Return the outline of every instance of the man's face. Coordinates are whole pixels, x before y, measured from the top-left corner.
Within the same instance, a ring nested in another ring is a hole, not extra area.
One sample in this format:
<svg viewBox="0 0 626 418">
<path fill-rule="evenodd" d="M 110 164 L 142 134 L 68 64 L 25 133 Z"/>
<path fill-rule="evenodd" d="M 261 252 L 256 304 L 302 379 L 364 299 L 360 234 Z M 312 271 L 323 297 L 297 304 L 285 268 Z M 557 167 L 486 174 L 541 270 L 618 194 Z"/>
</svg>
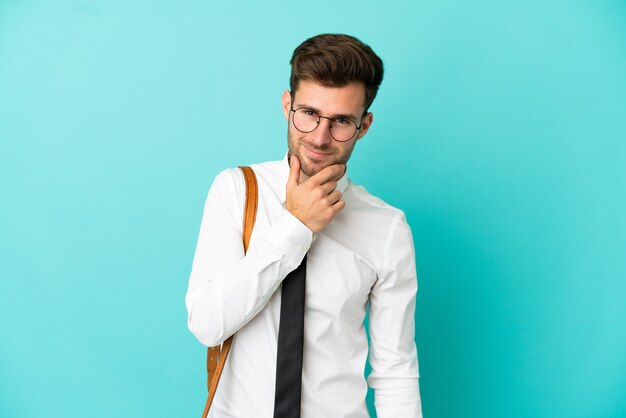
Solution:
<svg viewBox="0 0 626 418">
<path fill-rule="evenodd" d="M 282 98 L 284 115 L 288 122 L 288 146 L 290 155 L 295 155 L 299 158 L 301 165 L 301 170 L 307 177 L 311 177 L 327 166 L 339 163 L 345 164 L 349 159 L 357 140 L 363 137 L 369 128 L 373 120 L 371 112 L 363 118 L 365 95 L 365 86 L 361 83 L 353 83 L 343 87 L 325 87 L 312 80 L 302 80 L 293 96 L 294 103 L 291 103 L 292 97 L 288 90 L 284 92 Z M 321 117 L 318 127 L 313 131 L 308 133 L 303 133 L 297 130 L 293 124 L 291 108 L 293 104 L 293 109 L 304 108 L 311 109 L 320 115 L 332 118 L 339 116 L 348 117 L 362 126 L 355 138 L 345 142 L 339 142 L 333 139 L 330 133 L 330 120 Z"/>
</svg>

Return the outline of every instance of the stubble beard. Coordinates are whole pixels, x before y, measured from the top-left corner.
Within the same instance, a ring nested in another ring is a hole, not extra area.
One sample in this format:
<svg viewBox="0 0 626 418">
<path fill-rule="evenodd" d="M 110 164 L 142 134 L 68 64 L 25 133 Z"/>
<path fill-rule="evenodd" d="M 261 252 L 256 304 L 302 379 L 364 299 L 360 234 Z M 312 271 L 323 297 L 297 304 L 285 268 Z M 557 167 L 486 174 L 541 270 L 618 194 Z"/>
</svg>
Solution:
<svg viewBox="0 0 626 418">
<path fill-rule="evenodd" d="M 354 145 L 343 153 L 336 149 L 330 146 L 316 146 L 307 142 L 301 138 L 295 138 L 291 131 L 288 128 L 288 147 L 289 155 L 294 155 L 298 157 L 301 165 L 301 170 L 306 176 L 311 177 L 327 167 L 339 163 L 346 164 L 351 155 Z M 311 149 L 323 152 L 331 152 L 334 158 L 324 161 L 310 158 L 302 155 L 301 149 L 304 145 Z"/>
</svg>

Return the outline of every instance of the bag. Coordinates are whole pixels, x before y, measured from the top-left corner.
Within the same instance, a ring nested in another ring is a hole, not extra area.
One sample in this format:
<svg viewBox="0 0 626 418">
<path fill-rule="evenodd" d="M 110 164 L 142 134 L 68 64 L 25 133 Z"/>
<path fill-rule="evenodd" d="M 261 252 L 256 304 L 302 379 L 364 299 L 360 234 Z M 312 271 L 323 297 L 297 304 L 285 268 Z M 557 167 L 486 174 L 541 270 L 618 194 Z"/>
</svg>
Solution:
<svg viewBox="0 0 626 418">
<path fill-rule="evenodd" d="M 233 337 L 232 335 L 222 344 L 221 351 L 220 346 L 208 347 L 207 352 L 207 378 L 208 396 L 203 413 L 201 418 L 206 418 L 214 397 L 228 354 L 232 345 Z M 253 170 L 249 167 L 245 166 L 241 166 L 245 181 L 246 187 L 246 195 L 243 222 L 243 237 L 244 252 L 247 252 L 248 247 L 251 234 L 254 226 L 258 204 L 258 189 L 257 180 Z"/>
</svg>

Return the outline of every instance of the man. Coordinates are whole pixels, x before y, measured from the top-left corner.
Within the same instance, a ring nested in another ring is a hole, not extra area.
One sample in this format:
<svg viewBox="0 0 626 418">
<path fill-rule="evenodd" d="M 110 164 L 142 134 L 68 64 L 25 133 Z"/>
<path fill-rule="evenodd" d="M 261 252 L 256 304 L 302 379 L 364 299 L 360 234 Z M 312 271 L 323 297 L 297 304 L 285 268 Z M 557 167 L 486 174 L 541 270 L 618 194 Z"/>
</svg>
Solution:
<svg viewBox="0 0 626 418">
<path fill-rule="evenodd" d="M 216 417 L 301 417 L 312 418 L 368 416 L 365 400 L 368 385 L 374 389 L 377 414 L 379 418 L 421 417 L 417 357 L 414 339 L 414 311 L 417 286 L 412 236 L 404 214 L 348 180 L 346 165 L 357 141 L 364 137 L 374 120 L 369 108 L 383 78 L 383 63 L 370 47 L 348 35 L 320 35 L 307 40 L 295 49 L 291 62 L 290 90 L 283 92 L 282 107 L 288 126 L 288 152 L 283 160 L 252 165 L 258 179 L 259 197 L 257 216 L 248 251 L 244 256 L 241 233 L 246 185 L 239 169 L 225 170 L 216 177 L 207 198 L 186 299 L 189 329 L 206 346 L 218 345 L 235 333 L 234 341 L 209 416 Z M 296 311 L 286 289 L 298 280 L 302 280 L 304 317 L 303 346 L 283 354 L 283 336 L 297 328 L 282 321 Z M 280 397 L 290 390 L 295 393 L 297 405 L 292 412 L 284 412 Z M 372 371 L 367 380 L 363 377 L 368 348 L 364 319 L 369 304 L 369 359 Z M 296 381 L 283 377 L 295 367 L 297 372 Z M 293 352 L 301 352 L 301 360 L 294 360 Z"/>
</svg>

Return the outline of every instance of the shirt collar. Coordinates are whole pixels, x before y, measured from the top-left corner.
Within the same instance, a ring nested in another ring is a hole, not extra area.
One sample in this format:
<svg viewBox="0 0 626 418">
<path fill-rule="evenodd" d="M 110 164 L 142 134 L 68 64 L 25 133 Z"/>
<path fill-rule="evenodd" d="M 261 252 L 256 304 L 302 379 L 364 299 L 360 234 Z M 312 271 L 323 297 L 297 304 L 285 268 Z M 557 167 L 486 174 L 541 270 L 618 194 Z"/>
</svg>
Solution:
<svg viewBox="0 0 626 418">
<path fill-rule="evenodd" d="M 281 203 L 285 204 L 286 200 L 286 186 L 289 175 L 290 169 L 288 161 L 288 153 L 286 153 L 282 161 L 280 166 L 280 170 L 279 174 L 281 187 L 280 191 L 280 195 Z M 340 191 L 343 194 L 347 188 L 349 180 L 348 178 L 347 165 L 346 170 L 343 176 L 337 181 L 337 185 L 336 190 Z"/>
</svg>

